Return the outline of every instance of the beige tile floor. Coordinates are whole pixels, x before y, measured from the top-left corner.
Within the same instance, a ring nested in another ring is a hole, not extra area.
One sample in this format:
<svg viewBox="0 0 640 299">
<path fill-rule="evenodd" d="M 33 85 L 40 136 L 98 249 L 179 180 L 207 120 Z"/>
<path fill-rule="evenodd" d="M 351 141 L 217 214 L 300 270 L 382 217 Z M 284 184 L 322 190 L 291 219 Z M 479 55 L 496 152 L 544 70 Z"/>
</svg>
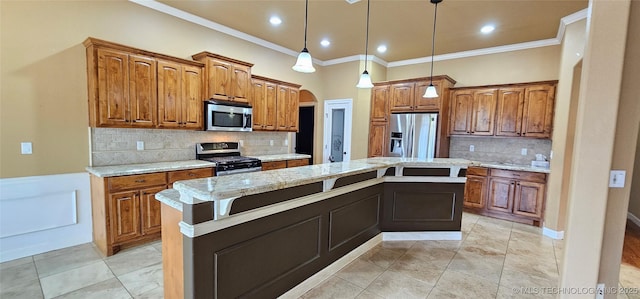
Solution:
<svg viewBox="0 0 640 299">
<path fill-rule="evenodd" d="M 551 294 L 517 294 L 514 290 L 529 288 L 533 290 L 557 286 L 559 262 L 562 252 L 562 242 L 542 236 L 539 228 L 509 222 L 465 213 L 463 217 L 463 241 L 415 241 L 383 242 L 367 252 L 307 293 L 302 298 L 494 298 L 556 298 Z M 0 264 L 0 298 L 163 298 L 161 258 L 161 244 L 156 242 L 123 251 L 111 257 L 103 258 L 92 244 L 85 244 L 20 259 Z M 640 269 L 622 265 L 620 284 L 626 287 L 640 286 Z M 640 296 L 621 297 L 625 299 L 639 299 Z"/>
</svg>

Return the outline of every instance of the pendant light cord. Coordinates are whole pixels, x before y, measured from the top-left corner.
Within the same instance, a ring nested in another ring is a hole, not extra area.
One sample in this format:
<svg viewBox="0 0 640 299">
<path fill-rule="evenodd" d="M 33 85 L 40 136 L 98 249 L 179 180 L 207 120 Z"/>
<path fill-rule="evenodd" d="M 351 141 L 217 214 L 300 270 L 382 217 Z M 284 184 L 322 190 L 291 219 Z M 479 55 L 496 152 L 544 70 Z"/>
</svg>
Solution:
<svg viewBox="0 0 640 299">
<path fill-rule="evenodd" d="M 365 71 L 367 71 L 367 67 L 368 49 L 369 29 L 369 24 L 370 6 L 370 0 L 367 0 L 367 16 L 366 33 L 365 52 Z"/>
<path fill-rule="evenodd" d="M 430 81 L 430 85 L 432 85 L 433 79 L 432 81 L 433 73 L 433 69 L 435 41 L 436 27 L 437 11 L 437 7 L 438 3 L 435 3 L 435 7 L 434 18 L 433 27 L 432 46 L 431 68 L 431 74 Z"/>
<path fill-rule="evenodd" d="M 304 47 L 306 50 L 307 46 L 307 32 L 308 14 L 308 0 L 306 0 L 305 9 L 305 24 L 304 28 L 305 32 L 304 37 Z"/>
</svg>

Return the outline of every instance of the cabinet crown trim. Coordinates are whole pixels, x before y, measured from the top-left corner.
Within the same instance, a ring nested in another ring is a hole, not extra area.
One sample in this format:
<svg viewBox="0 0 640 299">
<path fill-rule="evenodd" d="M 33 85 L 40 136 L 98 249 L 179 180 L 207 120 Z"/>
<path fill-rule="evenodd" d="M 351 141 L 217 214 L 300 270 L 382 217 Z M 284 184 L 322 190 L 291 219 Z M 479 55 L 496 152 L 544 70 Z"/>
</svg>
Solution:
<svg viewBox="0 0 640 299">
<path fill-rule="evenodd" d="M 251 77 L 252 79 L 266 81 L 277 84 L 290 86 L 295 88 L 299 88 L 303 85 L 288 82 L 282 81 L 275 79 L 270 78 L 252 74 Z"/>
<path fill-rule="evenodd" d="M 233 63 L 243 65 L 249 67 L 251 67 L 255 64 L 247 62 L 246 62 L 232 58 L 231 58 L 217 54 L 212 53 L 205 51 L 192 55 L 192 59 L 196 60 L 200 60 L 205 57 L 206 57 L 223 60 Z"/>
<path fill-rule="evenodd" d="M 196 61 L 190 60 L 167 55 L 149 51 L 136 48 L 124 45 L 103 40 L 91 37 L 88 37 L 82 44 L 87 48 L 92 46 L 101 47 L 128 52 L 128 54 L 134 54 L 148 56 L 155 58 L 173 61 L 185 64 L 187 64 L 202 68 L 206 64 Z"/>
<path fill-rule="evenodd" d="M 556 80 L 550 80 L 546 81 L 539 81 L 519 83 L 496 84 L 492 85 L 467 86 L 461 87 L 451 87 L 450 90 L 452 91 L 461 90 L 474 89 L 485 88 L 500 89 L 516 87 L 526 87 L 530 85 L 555 85 L 560 81 Z"/>
<path fill-rule="evenodd" d="M 456 81 L 450 77 L 446 75 L 437 75 L 439 76 L 427 77 L 411 78 L 405 79 L 388 81 L 374 82 L 374 86 L 378 86 L 391 84 L 404 83 L 412 83 L 418 81 L 429 81 L 432 79 L 433 81 L 446 80 L 452 83 L 452 85 L 456 85 Z"/>
</svg>

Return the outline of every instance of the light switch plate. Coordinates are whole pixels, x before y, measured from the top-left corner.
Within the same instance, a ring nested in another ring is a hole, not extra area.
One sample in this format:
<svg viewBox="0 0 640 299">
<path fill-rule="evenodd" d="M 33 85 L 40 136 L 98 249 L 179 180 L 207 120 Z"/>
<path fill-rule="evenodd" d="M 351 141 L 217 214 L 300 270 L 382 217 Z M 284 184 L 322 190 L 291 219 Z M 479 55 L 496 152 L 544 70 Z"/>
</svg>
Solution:
<svg viewBox="0 0 640 299">
<path fill-rule="evenodd" d="M 270 140 L 270 146 L 274 146 L 274 140 Z"/>
<path fill-rule="evenodd" d="M 622 170 L 611 170 L 610 174 L 609 187 L 612 188 L 624 188 L 626 173 L 626 171 Z"/>
<path fill-rule="evenodd" d="M 528 148 L 522 148 L 521 151 L 521 155 L 523 155 L 523 156 L 527 155 L 528 150 L 526 149 Z"/>
<path fill-rule="evenodd" d="M 21 145 L 21 154 L 25 155 L 29 155 L 32 154 L 32 143 L 30 142 L 22 142 Z"/>
<path fill-rule="evenodd" d="M 472 152 L 476 151 L 475 150 L 475 149 L 474 145 L 470 145 L 469 147 L 469 151 Z"/>
<path fill-rule="evenodd" d="M 136 146 L 138 151 L 140 151 L 144 150 L 144 142 L 142 141 L 137 141 L 137 142 Z"/>
</svg>

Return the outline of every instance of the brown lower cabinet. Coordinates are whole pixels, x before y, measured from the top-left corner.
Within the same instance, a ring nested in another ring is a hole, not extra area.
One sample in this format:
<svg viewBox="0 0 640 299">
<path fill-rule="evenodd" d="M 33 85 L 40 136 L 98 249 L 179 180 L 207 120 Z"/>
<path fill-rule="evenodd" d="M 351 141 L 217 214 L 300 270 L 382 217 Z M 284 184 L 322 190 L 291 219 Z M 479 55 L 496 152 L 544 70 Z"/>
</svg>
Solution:
<svg viewBox="0 0 640 299">
<path fill-rule="evenodd" d="M 295 160 L 278 161 L 262 162 L 262 171 L 280 169 L 293 167 L 304 166 L 309 165 L 309 159 L 293 159 Z"/>
<path fill-rule="evenodd" d="M 546 188 L 546 174 L 534 172 L 505 170 L 476 167 L 470 167 L 467 171 L 467 181 L 465 185 L 464 210 L 470 212 L 484 215 L 538 226 L 542 225 Z"/>
<path fill-rule="evenodd" d="M 93 223 L 93 239 L 100 251 L 107 256 L 113 255 L 125 247 L 139 244 L 160 238 L 161 228 L 161 203 L 154 198 L 157 193 L 173 186 L 174 181 L 214 176 L 213 168 L 182 170 L 145 174 L 109 177 L 100 177 L 91 175 L 92 209 Z"/>
</svg>

